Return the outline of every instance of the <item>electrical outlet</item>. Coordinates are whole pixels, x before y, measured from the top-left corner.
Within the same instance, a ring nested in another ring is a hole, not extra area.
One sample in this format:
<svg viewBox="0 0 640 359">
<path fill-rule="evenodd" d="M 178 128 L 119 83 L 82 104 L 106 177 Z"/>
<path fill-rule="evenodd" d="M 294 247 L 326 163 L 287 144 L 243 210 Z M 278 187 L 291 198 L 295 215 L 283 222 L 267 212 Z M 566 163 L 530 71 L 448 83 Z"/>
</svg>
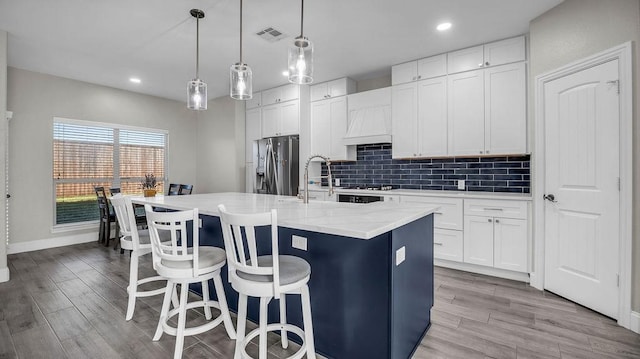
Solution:
<svg viewBox="0 0 640 359">
<path fill-rule="evenodd" d="M 292 235 L 292 247 L 298 249 L 302 250 L 307 251 L 307 239 L 308 238 L 295 235 Z"/>
<path fill-rule="evenodd" d="M 465 190 L 465 180 L 458 180 L 457 182 L 457 186 L 458 190 Z"/>
<path fill-rule="evenodd" d="M 405 246 L 403 246 L 396 251 L 396 266 L 398 266 L 405 261 L 406 257 L 406 250 Z"/>
<path fill-rule="evenodd" d="M 202 218 L 199 218 L 199 228 L 202 228 L 203 227 L 203 223 Z"/>
</svg>

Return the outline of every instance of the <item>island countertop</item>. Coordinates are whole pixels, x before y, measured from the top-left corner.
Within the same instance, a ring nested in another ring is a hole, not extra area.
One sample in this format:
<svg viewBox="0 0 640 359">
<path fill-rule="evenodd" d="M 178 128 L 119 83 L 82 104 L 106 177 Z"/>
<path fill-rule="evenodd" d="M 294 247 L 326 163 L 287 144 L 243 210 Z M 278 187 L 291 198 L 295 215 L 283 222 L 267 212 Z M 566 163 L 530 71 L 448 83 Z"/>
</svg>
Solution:
<svg viewBox="0 0 640 359">
<path fill-rule="evenodd" d="M 405 203 L 376 202 L 367 204 L 360 204 L 319 201 L 311 201 L 307 204 L 294 197 L 247 193 L 226 192 L 222 193 L 199 194 L 180 196 L 131 197 L 133 202 L 139 204 L 145 204 L 172 209 L 183 210 L 198 208 L 201 214 L 219 216 L 218 205 L 223 203 L 230 212 L 243 213 L 252 213 L 265 212 L 277 208 L 278 214 L 278 225 L 283 227 L 357 238 L 362 239 L 370 239 L 433 213 L 439 207 Z"/>
</svg>

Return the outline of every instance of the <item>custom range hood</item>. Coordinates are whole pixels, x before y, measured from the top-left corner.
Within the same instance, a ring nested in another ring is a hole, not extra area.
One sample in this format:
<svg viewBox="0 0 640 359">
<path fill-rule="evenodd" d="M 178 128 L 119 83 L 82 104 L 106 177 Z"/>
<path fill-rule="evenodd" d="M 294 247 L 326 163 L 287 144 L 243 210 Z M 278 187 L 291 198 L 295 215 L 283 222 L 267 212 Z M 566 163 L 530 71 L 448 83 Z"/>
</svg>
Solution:
<svg viewBox="0 0 640 359">
<path fill-rule="evenodd" d="M 347 132 L 343 140 L 344 145 L 372 144 L 373 143 L 391 143 L 391 87 L 379 89 L 348 95 L 348 127 Z"/>
</svg>

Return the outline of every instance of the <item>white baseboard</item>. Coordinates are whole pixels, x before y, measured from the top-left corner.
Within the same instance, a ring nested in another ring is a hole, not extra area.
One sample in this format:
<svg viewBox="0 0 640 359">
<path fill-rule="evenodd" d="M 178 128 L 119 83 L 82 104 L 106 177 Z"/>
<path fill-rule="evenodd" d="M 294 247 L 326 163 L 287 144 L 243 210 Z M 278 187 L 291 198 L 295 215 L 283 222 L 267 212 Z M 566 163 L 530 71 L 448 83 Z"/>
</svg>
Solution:
<svg viewBox="0 0 640 359">
<path fill-rule="evenodd" d="M 9 281 L 10 277 L 10 272 L 7 266 L 3 268 L 0 268 L 0 283 Z"/>
<path fill-rule="evenodd" d="M 439 259 L 434 259 L 434 265 L 454 269 L 491 276 L 497 277 L 529 283 L 529 274 L 527 273 L 516 272 L 500 269 L 482 266 L 466 263 L 455 262 Z"/>
<path fill-rule="evenodd" d="M 636 333 L 640 334 L 640 312 L 631 311 L 630 318 L 629 329 L 635 332 Z"/>
<path fill-rule="evenodd" d="M 97 232 L 88 232 L 79 234 L 64 236 L 45 239 L 14 243 L 10 243 L 7 248 L 7 254 L 11 254 L 34 251 L 39 250 L 77 244 L 97 241 L 98 236 Z"/>
</svg>

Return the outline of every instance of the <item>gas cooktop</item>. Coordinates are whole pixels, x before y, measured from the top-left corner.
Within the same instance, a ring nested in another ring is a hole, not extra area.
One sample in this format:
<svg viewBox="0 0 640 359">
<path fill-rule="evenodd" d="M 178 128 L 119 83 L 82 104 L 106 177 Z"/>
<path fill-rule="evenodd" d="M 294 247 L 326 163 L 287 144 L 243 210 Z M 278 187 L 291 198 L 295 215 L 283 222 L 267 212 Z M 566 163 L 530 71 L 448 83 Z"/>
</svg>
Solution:
<svg viewBox="0 0 640 359">
<path fill-rule="evenodd" d="M 374 184 L 364 184 L 360 185 L 353 185 L 345 187 L 343 187 L 344 189 L 361 190 L 383 191 L 385 191 L 394 189 L 393 185 L 389 185 L 383 184 L 384 185 Z"/>
</svg>

